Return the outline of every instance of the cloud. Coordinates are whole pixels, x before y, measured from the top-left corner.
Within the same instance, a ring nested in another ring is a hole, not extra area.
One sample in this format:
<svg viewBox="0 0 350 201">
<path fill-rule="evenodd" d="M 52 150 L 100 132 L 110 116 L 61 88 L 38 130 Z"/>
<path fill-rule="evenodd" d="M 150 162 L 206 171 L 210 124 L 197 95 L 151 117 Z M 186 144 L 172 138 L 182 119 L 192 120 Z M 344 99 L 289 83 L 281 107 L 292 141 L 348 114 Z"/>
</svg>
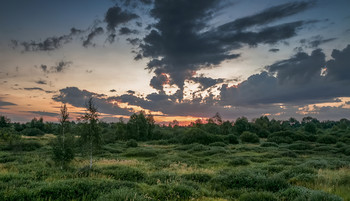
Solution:
<svg viewBox="0 0 350 201">
<path fill-rule="evenodd" d="M 107 114 L 118 115 L 130 115 L 132 114 L 132 110 L 127 108 L 121 108 L 116 104 L 114 104 L 110 102 L 106 99 L 104 94 L 99 94 L 87 91 L 88 90 L 80 90 L 79 88 L 75 87 L 66 87 L 68 88 L 60 89 L 59 92 L 61 92 L 57 95 L 53 95 L 52 99 L 57 102 L 68 103 L 76 107 L 78 107 L 85 108 L 87 101 L 89 98 L 93 98 L 99 112 Z"/>
<path fill-rule="evenodd" d="M 276 48 L 269 49 L 269 52 L 273 52 L 274 53 L 279 51 L 281 50 L 277 48 Z"/>
<path fill-rule="evenodd" d="M 336 97 L 350 97 L 350 88 L 345 86 L 350 85 L 350 76 L 347 70 L 349 65 L 349 54 L 350 46 L 347 46 L 343 51 L 333 50 L 332 60 L 326 62 L 324 53 L 319 49 L 315 50 L 309 55 L 302 52 L 295 55 L 290 58 L 271 65 L 266 68 L 269 72 L 264 72 L 250 76 L 248 79 L 236 86 L 228 87 L 228 85 L 223 85 L 220 91 L 220 105 L 243 106 L 254 106 L 280 103 L 285 104 L 302 105 L 323 102 L 333 102 Z M 327 62 L 327 75 L 321 75 L 321 70 Z M 272 75 L 276 73 L 276 77 Z"/>
<path fill-rule="evenodd" d="M 35 83 L 43 85 L 46 85 L 48 83 L 44 80 L 43 80 L 39 79 L 41 80 L 35 81 Z"/>
<path fill-rule="evenodd" d="M 95 38 L 95 37 L 104 33 L 104 31 L 102 27 L 98 27 L 96 28 L 95 28 L 92 30 L 91 31 L 88 35 L 87 37 L 83 42 L 83 46 L 86 47 L 90 46 L 94 46 L 95 44 L 92 43 L 93 38 Z"/>
<path fill-rule="evenodd" d="M 151 16 L 157 20 L 157 22 L 143 40 L 139 47 L 139 51 L 134 59 L 149 58 L 147 69 L 156 71 L 157 70 L 169 75 L 170 83 L 179 86 L 178 96 L 178 100 L 181 101 L 183 97 L 184 82 L 191 79 L 196 71 L 205 68 L 210 68 L 215 67 L 225 60 L 231 60 L 240 57 L 240 53 L 235 53 L 244 45 L 248 45 L 254 47 L 261 43 L 268 44 L 274 44 L 278 42 L 292 37 L 296 35 L 298 30 L 303 26 L 316 21 L 298 21 L 279 24 L 271 26 L 265 26 L 271 22 L 276 21 L 284 17 L 296 14 L 309 8 L 314 4 L 311 2 L 303 2 L 289 3 L 267 9 L 255 15 L 237 19 L 226 23 L 218 27 L 212 27 L 207 23 L 213 18 L 213 11 L 219 7 L 220 1 L 216 0 L 200 1 L 201 0 L 185 1 L 177 1 L 155 1 L 153 9 L 151 11 Z M 161 87 L 155 83 L 159 77 L 159 73 L 155 72 L 156 76 L 151 81 L 151 86 L 155 86 L 158 91 Z M 246 29 L 254 26 L 254 31 Z"/>
<path fill-rule="evenodd" d="M 220 26 L 219 29 L 220 31 L 243 30 L 250 27 L 255 26 L 257 26 L 267 24 L 280 19 L 286 17 L 296 14 L 305 10 L 311 7 L 315 4 L 315 1 L 310 1 L 306 2 L 300 1 L 302 2 L 291 2 L 269 8 L 259 13 L 250 16 L 237 19 L 233 21 Z"/>
<path fill-rule="evenodd" d="M 56 113 L 41 111 L 28 111 L 28 112 L 42 116 L 46 116 L 55 117 L 59 115 Z"/>
<path fill-rule="evenodd" d="M 200 75 L 199 77 L 194 77 L 190 79 L 195 82 L 200 84 L 202 89 L 203 90 L 204 90 L 211 87 L 224 82 L 224 79 L 216 79 L 208 77 L 204 77 L 204 75 Z"/>
<path fill-rule="evenodd" d="M 323 37 L 319 35 L 315 36 L 314 36 L 309 39 L 301 39 L 300 42 L 302 46 L 302 47 L 311 48 L 317 48 L 319 45 L 336 40 L 338 38 L 333 38 L 323 39 Z"/>
<path fill-rule="evenodd" d="M 111 89 L 110 92 L 116 92 L 116 90 L 115 89 Z"/>
<path fill-rule="evenodd" d="M 73 62 L 69 61 L 66 61 L 62 60 L 58 62 L 55 64 L 57 65 L 51 66 L 50 69 L 47 65 L 41 64 L 39 68 L 45 73 L 62 73 L 67 69 L 68 69 Z"/>
<path fill-rule="evenodd" d="M 321 75 L 321 70 L 324 66 L 326 62 L 325 59 L 325 55 L 320 48 L 316 50 L 312 51 L 311 56 L 303 52 L 299 52 L 290 59 L 284 60 L 277 62 L 272 65 L 265 67 L 270 72 L 277 73 L 277 77 L 280 82 L 291 82 L 301 84 L 305 84 L 311 80 L 316 76 L 317 78 Z"/>
<path fill-rule="evenodd" d="M 129 38 L 125 39 L 132 45 L 135 46 L 140 44 L 141 40 L 138 38 Z"/>
<path fill-rule="evenodd" d="M 14 106 L 18 104 L 16 104 L 11 102 L 3 101 L 2 102 L 2 98 L 0 98 L 0 109 L 4 109 L 4 106 Z"/>
<path fill-rule="evenodd" d="M 45 90 L 39 87 L 33 87 L 29 88 L 23 88 L 23 90 L 32 91 L 42 91 L 46 93 L 55 93 L 56 91 Z"/>
<path fill-rule="evenodd" d="M 139 16 L 135 14 L 122 9 L 122 8 L 118 6 L 114 6 L 110 8 L 109 8 L 105 15 L 104 21 L 107 23 L 107 29 L 110 33 L 109 35 L 109 39 L 112 43 L 114 41 L 115 33 L 115 29 L 120 25 L 121 25 L 125 24 L 132 20 L 139 18 Z"/>
<path fill-rule="evenodd" d="M 73 39 L 73 37 L 81 34 L 85 31 L 74 28 L 72 28 L 69 34 L 64 35 L 56 37 L 56 36 L 47 38 L 43 41 L 39 42 L 34 41 L 26 42 L 21 42 L 16 40 L 12 40 L 12 44 L 14 48 L 18 46 L 19 46 L 23 47 L 23 51 L 27 52 L 32 51 L 52 51 L 61 48 L 63 44 L 70 43 Z"/>
<path fill-rule="evenodd" d="M 342 50 L 342 51 L 334 49 L 331 55 L 333 59 L 329 60 L 326 65 L 327 69 L 327 76 L 331 78 L 333 80 L 346 80 L 346 81 L 350 80 L 350 69 L 349 71 L 350 63 L 350 45 L 346 45 L 348 46 Z"/>
<path fill-rule="evenodd" d="M 140 33 L 136 30 L 132 30 L 126 27 L 121 27 L 123 28 L 119 29 L 119 34 L 122 35 L 126 35 L 136 34 Z"/>
</svg>

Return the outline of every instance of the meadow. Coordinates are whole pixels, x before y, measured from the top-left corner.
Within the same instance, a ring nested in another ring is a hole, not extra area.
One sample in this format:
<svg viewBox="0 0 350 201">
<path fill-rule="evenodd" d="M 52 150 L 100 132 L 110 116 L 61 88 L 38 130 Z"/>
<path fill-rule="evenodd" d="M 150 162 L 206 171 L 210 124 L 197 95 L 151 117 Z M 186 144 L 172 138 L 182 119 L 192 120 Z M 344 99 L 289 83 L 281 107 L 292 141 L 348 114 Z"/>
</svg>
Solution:
<svg viewBox="0 0 350 201">
<path fill-rule="evenodd" d="M 0 144 L 0 200 L 63 200 L 99 200 L 103 201 L 114 200 L 124 201 L 173 200 L 223 201 L 227 200 L 252 201 L 333 201 L 350 201 L 350 127 L 342 126 L 338 121 L 324 129 L 321 123 L 317 125 L 315 134 L 305 131 L 306 125 L 288 129 L 278 129 L 274 132 L 268 127 L 266 132 L 252 132 L 255 123 L 249 123 L 250 131 L 238 131 L 239 122 L 230 128 L 228 134 L 208 132 L 214 128 L 223 128 L 217 124 L 194 124 L 184 127 L 175 125 L 165 126 L 156 125 L 152 131 L 152 135 L 142 140 L 136 138 L 126 139 L 127 134 L 121 135 L 117 124 L 109 123 L 100 124 L 103 142 L 93 153 L 93 166 L 89 169 L 89 156 L 79 145 L 79 130 L 72 128 L 71 133 L 75 134 L 75 158 L 63 169 L 52 158 L 53 142 L 57 137 L 58 133 L 34 135 L 24 135 L 25 131 L 21 131 L 15 141 L 2 140 Z M 4 131 L 9 128 L 1 128 L 2 136 L 5 136 Z"/>
</svg>

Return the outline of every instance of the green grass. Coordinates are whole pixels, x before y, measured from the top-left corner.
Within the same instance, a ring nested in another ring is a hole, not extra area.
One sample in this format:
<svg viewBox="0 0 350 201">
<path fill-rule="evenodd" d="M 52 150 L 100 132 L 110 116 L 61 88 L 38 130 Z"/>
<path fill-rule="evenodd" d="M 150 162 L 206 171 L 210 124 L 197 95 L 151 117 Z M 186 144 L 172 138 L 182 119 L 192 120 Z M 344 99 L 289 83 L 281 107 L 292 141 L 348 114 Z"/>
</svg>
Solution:
<svg viewBox="0 0 350 201">
<path fill-rule="evenodd" d="M 261 144 L 226 144 L 222 142 L 182 144 L 161 144 L 153 142 L 137 142 L 137 147 L 131 146 L 125 142 L 119 141 L 115 143 L 103 145 L 99 152 L 94 154 L 94 163 L 92 169 L 87 168 L 89 161 L 85 155 L 79 152 L 74 160 L 67 169 L 61 170 L 51 159 L 51 148 L 48 144 L 54 136 L 50 135 L 46 135 L 39 137 L 27 137 L 22 139 L 24 145 L 31 146 L 28 151 L 23 150 L 0 150 L 0 200 L 143 200 L 196 200 L 200 201 L 215 200 L 219 201 L 233 200 L 339 200 L 350 201 L 350 157 L 342 152 L 343 144 L 324 144 L 324 141 L 316 142 L 298 142 L 287 144 L 261 141 Z"/>
</svg>

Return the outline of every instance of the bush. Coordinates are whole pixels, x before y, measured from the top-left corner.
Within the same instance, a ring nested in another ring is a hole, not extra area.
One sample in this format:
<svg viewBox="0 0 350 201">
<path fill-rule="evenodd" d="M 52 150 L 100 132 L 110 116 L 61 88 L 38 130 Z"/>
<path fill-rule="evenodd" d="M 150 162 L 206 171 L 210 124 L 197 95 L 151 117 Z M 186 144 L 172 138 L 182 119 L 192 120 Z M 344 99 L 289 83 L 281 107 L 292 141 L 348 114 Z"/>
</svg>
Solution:
<svg viewBox="0 0 350 201">
<path fill-rule="evenodd" d="M 265 192 L 252 192 L 243 194 L 239 197 L 239 201 L 278 201 L 278 200 L 274 195 L 273 193 Z"/>
<path fill-rule="evenodd" d="M 250 164 L 249 160 L 245 159 L 241 157 L 237 157 L 233 158 L 233 159 L 229 161 L 229 165 L 236 166 L 243 166 L 248 165 Z"/>
<path fill-rule="evenodd" d="M 333 144 L 337 143 L 337 138 L 331 135 L 322 135 L 324 136 L 320 136 L 317 140 L 317 142 L 325 144 Z"/>
<path fill-rule="evenodd" d="M 147 149 L 143 149 L 140 148 L 136 149 L 128 150 L 124 155 L 128 157 L 156 157 L 158 154 L 158 152 L 154 150 Z"/>
<path fill-rule="evenodd" d="M 311 150 L 312 148 L 313 147 L 309 144 L 301 142 L 302 143 L 295 143 L 288 146 L 288 149 L 295 150 Z"/>
<path fill-rule="evenodd" d="M 260 145 L 262 147 L 278 147 L 278 144 L 274 142 L 265 142 Z"/>
<path fill-rule="evenodd" d="M 185 131 L 185 132 L 181 137 L 181 142 L 184 144 L 189 144 L 196 143 L 208 145 L 208 144 L 216 142 L 220 142 L 224 141 L 218 136 L 211 134 L 210 134 L 203 130 L 198 128 L 192 127 Z"/>
<path fill-rule="evenodd" d="M 23 130 L 22 133 L 23 135 L 30 136 L 40 136 L 44 135 L 44 132 L 37 128 L 27 128 Z"/>
<path fill-rule="evenodd" d="M 157 172 L 150 174 L 147 178 L 146 183 L 153 185 L 161 183 L 165 184 L 172 183 L 176 181 L 178 181 L 178 177 L 175 173 L 164 171 L 160 171 L 162 172 Z"/>
<path fill-rule="evenodd" d="M 160 184 L 162 185 L 151 186 L 153 187 L 149 189 L 147 193 L 149 196 L 155 200 L 187 200 L 191 198 L 194 194 L 194 190 L 192 187 L 185 185 L 166 185 Z"/>
<path fill-rule="evenodd" d="M 144 201 L 148 200 L 137 191 L 135 189 L 125 188 L 122 188 L 114 190 L 104 195 L 100 196 L 97 200 L 98 201 Z"/>
<path fill-rule="evenodd" d="M 229 134 L 227 137 L 227 141 L 231 144 L 239 144 L 239 142 L 237 136 L 236 136 L 233 134 Z"/>
<path fill-rule="evenodd" d="M 215 143 L 210 143 L 209 146 L 216 146 L 220 147 L 224 147 L 227 145 L 223 142 L 213 142 Z"/>
<path fill-rule="evenodd" d="M 133 139 L 132 139 L 128 141 L 127 140 L 126 145 L 128 147 L 137 147 L 138 145 L 137 141 Z"/>
<path fill-rule="evenodd" d="M 194 181 L 194 182 L 205 183 L 211 180 L 211 175 L 204 173 L 189 173 L 191 174 L 186 174 L 182 175 L 182 179 L 183 177 L 184 179 Z"/>
<path fill-rule="evenodd" d="M 254 133 L 252 133 L 248 131 L 244 131 L 240 136 L 241 141 L 247 143 L 259 143 L 259 141 L 260 141 L 258 136 Z"/>
<path fill-rule="evenodd" d="M 146 178 L 146 174 L 138 169 L 126 166 L 112 166 L 105 168 L 96 170 L 96 171 L 108 176 L 112 177 L 112 178 L 117 180 L 136 181 L 141 181 L 145 179 Z"/>
<path fill-rule="evenodd" d="M 264 190 L 269 191 L 276 192 L 286 188 L 290 185 L 288 183 L 285 179 L 278 176 L 272 176 L 274 177 L 269 177 L 264 180 L 261 184 L 260 188 Z"/>
</svg>

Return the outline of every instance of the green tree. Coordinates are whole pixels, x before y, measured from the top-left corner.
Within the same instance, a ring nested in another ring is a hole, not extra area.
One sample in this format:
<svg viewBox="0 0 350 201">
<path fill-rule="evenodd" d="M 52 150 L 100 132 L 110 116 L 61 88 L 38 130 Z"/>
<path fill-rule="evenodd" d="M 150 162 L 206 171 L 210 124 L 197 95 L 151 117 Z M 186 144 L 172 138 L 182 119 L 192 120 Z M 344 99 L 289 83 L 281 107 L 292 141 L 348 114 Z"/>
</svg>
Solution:
<svg viewBox="0 0 350 201">
<path fill-rule="evenodd" d="M 5 116 L 0 116 L 0 128 L 9 127 L 11 126 L 11 122 L 10 119 Z"/>
<path fill-rule="evenodd" d="M 101 134 L 100 129 L 98 124 L 99 120 L 98 117 L 99 115 L 96 107 L 94 101 L 93 103 L 93 98 L 90 98 L 87 103 L 86 106 L 86 113 L 80 118 L 83 122 L 83 128 L 81 134 L 81 140 L 83 147 L 87 149 L 90 157 L 90 162 L 89 166 L 91 170 L 92 167 L 93 157 L 93 151 L 98 149 L 100 147 L 101 141 Z"/>
<path fill-rule="evenodd" d="M 70 161 L 74 159 L 74 136 L 70 135 L 67 135 L 66 131 L 69 123 L 68 118 L 69 120 L 69 114 L 65 103 L 61 108 L 60 111 L 60 116 L 59 120 L 60 124 L 60 134 L 56 139 L 53 144 L 53 159 L 56 163 L 60 165 L 61 169 L 67 165 Z"/>
</svg>

